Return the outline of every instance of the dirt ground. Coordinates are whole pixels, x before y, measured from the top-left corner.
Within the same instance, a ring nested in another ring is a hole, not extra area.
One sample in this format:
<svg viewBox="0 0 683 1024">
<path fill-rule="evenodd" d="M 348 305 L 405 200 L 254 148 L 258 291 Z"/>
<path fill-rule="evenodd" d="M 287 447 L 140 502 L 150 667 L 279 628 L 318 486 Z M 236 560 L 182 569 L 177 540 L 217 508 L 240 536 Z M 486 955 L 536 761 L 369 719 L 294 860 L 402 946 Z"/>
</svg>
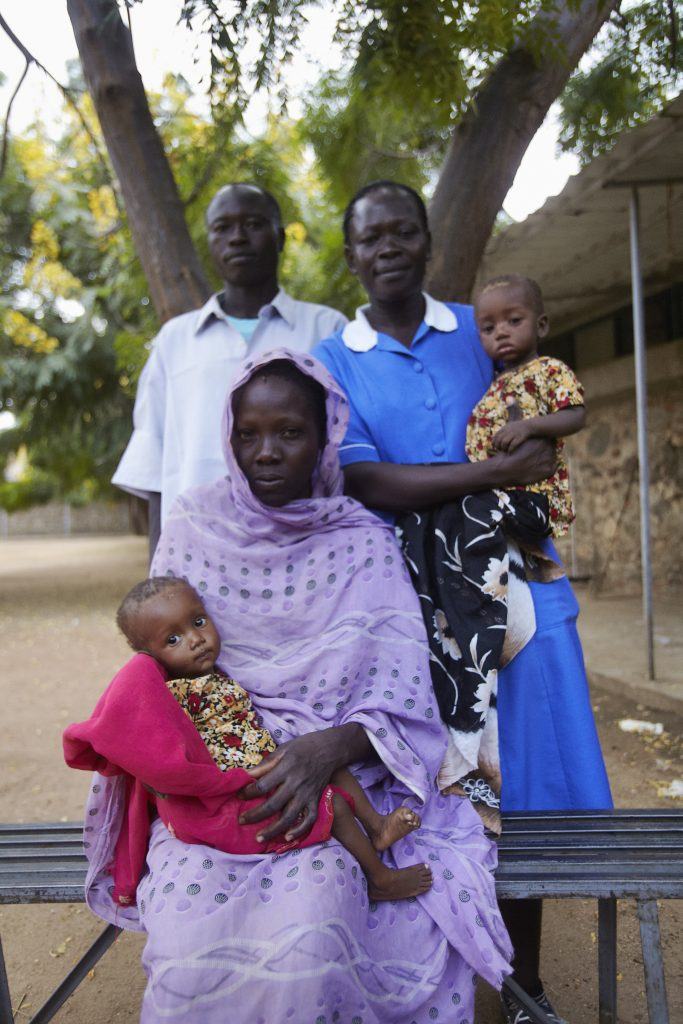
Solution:
<svg viewBox="0 0 683 1024">
<path fill-rule="evenodd" d="M 2 674 L 0 692 L 5 722 L 0 758 L 0 821 L 76 820 L 80 817 L 89 778 L 63 766 L 60 733 L 67 723 L 87 717 L 101 691 L 128 653 L 114 625 L 112 613 L 127 587 L 146 574 L 145 542 L 138 538 L 90 538 L 15 540 L 0 542 L 0 601 Z M 617 807 L 673 806 L 673 801 L 659 794 L 672 780 L 683 777 L 680 739 L 682 719 L 671 712 L 653 712 L 615 695 L 594 691 L 594 705 Z M 103 927 L 83 905 L 0 907 L 0 931 L 6 958 L 16 1022 L 26 1022 Z M 592 901 L 548 901 L 544 916 L 543 977 L 556 1005 L 572 1024 L 590 1024 L 597 1019 L 597 911 Z M 55 1019 L 73 1024 L 103 1024 L 137 1019 L 144 983 L 140 962 L 143 937 L 127 933 L 113 947 Z M 619 909 L 619 1022 L 637 1024 L 647 1020 L 638 929 L 633 906 L 624 900 Z M 671 1021 L 683 1020 L 683 971 L 680 957 L 683 911 L 681 904 L 668 900 L 661 909 Z M 663 722 L 664 734 L 654 739 L 622 732 L 616 722 L 626 717 Z M 493 1024 L 498 1019 L 495 998 L 483 991 L 476 1024 Z M 251 1024 L 237 1019 L 230 1011 L 230 1024 Z M 621 657 L 617 644 L 612 656 Z"/>
</svg>

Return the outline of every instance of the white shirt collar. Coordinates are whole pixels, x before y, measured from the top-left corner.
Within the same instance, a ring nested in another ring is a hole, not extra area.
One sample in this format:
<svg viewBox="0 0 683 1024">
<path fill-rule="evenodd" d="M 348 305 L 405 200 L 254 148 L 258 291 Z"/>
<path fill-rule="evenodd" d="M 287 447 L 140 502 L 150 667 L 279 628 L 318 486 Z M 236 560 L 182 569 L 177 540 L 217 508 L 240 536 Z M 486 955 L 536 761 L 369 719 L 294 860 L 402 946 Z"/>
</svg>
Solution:
<svg viewBox="0 0 683 1024">
<path fill-rule="evenodd" d="M 274 312 L 281 317 L 292 327 L 295 323 L 295 312 L 293 307 L 294 301 L 283 289 L 279 289 L 273 300 L 259 309 L 258 317 L 270 315 Z M 204 305 L 197 312 L 195 326 L 195 334 L 199 334 L 212 318 L 218 319 L 229 325 L 229 319 L 220 303 L 218 293 L 212 295 Z"/>
<path fill-rule="evenodd" d="M 366 305 L 356 310 L 355 318 L 346 325 L 342 332 L 342 338 L 346 347 L 355 352 L 367 352 L 376 346 L 378 341 L 377 332 L 372 328 L 367 319 L 366 310 L 370 307 Z M 442 332 L 450 332 L 456 330 L 458 326 L 456 314 L 444 303 L 431 297 L 427 293 L 423 293 L 426 305 L 424 319 L 427 326 Z"/>
</svg>

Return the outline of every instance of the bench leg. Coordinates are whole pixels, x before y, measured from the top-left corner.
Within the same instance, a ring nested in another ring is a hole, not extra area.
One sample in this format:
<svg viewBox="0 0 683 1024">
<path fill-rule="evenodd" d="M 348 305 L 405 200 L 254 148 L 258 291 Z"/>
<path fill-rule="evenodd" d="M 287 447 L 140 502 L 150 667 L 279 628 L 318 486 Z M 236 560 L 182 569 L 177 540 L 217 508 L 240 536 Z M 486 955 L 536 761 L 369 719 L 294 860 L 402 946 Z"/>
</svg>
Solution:
<svg viewBox="0 0 683 1024">
<path fill-rule="evenodd" d="M 654 899 L 637 900 L 637 910 L 639 919 L 649 1020 L 651 1024 L 669 1024 L 669 1018 L 657 904 Z"/>
<path fill-rule="evenodd" d="M 45 1024 L 52 1019 L 58 1010 L 74 991 L 120 934 L 121 929 L 110 924 L 104 930 L 59 986 L 31 1019 L 29 1024 Z"/>
<path fill-rule="evenodd" d="M 1 940 L 0 941 L 0 1024 L 13 1024 L 13 1014 L 9 986 Z"/>
<path fill-rule="evenodd" d="M 604 898 L 598 900 L 598 964 L 599 986 L 599 1024 L 617 1024 L 617 985 L 616 981 L 617 967 L 617 898 Z"/>
</svg>

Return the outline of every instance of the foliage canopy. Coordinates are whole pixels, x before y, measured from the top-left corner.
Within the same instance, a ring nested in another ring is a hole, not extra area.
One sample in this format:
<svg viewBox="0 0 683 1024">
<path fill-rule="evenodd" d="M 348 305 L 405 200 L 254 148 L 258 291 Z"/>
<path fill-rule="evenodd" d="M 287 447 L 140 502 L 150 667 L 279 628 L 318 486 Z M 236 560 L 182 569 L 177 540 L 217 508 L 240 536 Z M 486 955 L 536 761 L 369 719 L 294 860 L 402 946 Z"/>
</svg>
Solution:
<svg viewBox="0 0 683 1024">
<path fill-rule="evenodd" d="M 216 188 L 232 179 L 260 181 L 281 199 L 288 238 L 280 277 L 291 293 L 351 312 L 360 299 L 358 285 L 345 271 L 341 251 L 340 214 L 355 189 L 373 178 L 394 177 L 430 192 L 453 130 L 500 59 L 521 46 L 537 58 L 549 52 L 560 62 L 563 54 L 547 14 L 557 8 L 556 0 L 524 0 L 516 5 L 489 0 L 385 0 L 378 2 L 295 0 L 178 0 L 179 17 L 210 52 L 209 111 L 201 115 L 187 84 L 180 75 L 168 75 L 161 94 L 148 97 L 183 202 L 190 233 L 207 273 L 211 276 L 203 220 L 204 209 Z M 38 122 L 11 144 L 0 190 L 0 407 L 16 413 L 16 427 L 0 434 L 0 470 L 13 452 L 27 450 L 34 482 L 23 491 L 43 498 L 52 492 L 74 500 L 108 492 L 110 477 L 128 436 L 135 385 L 158 325 L 100 137 L 98 123 L 77 67 L 72 67 L 68 85 L 79 101 L 80 117 L 66 104 L 57 131 Z M 655 113 L 680 84 L 683 65 L 676 6 L 665 0 L 626 3 L 609 19 L 560 98 L 561 146 L 587 160 L 611 145 L 618 133 Z M 332 17 L 343 57 L 339 69 L 322 69 L 297 121 L 289 116 L 286 67 L 300 46 L 309 13 L 323 5 Z M 250 97 L 259 89 L 268 90 L 272 113 L 261 136 L 253 139 L 244 128 L 243 114 Z M 0 505 L 20 500 L 0 488 Z M 141 0 L 118 0 L 132 11 Z M 564 8 L 577 9 L 580 0 L 565 0 Z"/>
</svg>

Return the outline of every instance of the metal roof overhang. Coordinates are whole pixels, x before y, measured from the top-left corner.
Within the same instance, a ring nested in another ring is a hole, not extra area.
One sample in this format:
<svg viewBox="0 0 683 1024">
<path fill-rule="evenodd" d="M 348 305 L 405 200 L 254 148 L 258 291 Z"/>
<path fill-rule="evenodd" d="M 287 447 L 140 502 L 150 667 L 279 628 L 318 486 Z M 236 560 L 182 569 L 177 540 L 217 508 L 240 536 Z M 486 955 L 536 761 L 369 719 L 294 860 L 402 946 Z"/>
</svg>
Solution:
<svg viewBox="0 0 683 1024">
<path fill-rule="evenodd" d="M 563 191 L 523 221 L 507 227 L 489 241 L 476 282 L 507 272 L 523 273 L 536 279 L 542 287 L 554 336 L 631 302 L 631 282 L 629 248 L 629 212 L 632 187 L 638 186 L 641 225 L 640 254 L 645 292 L 650 293 L 683 278 L 683 93 L 658 116 L 620 137 L 610 152 L 598 157 L 569 180 Z"/>
</svg>

